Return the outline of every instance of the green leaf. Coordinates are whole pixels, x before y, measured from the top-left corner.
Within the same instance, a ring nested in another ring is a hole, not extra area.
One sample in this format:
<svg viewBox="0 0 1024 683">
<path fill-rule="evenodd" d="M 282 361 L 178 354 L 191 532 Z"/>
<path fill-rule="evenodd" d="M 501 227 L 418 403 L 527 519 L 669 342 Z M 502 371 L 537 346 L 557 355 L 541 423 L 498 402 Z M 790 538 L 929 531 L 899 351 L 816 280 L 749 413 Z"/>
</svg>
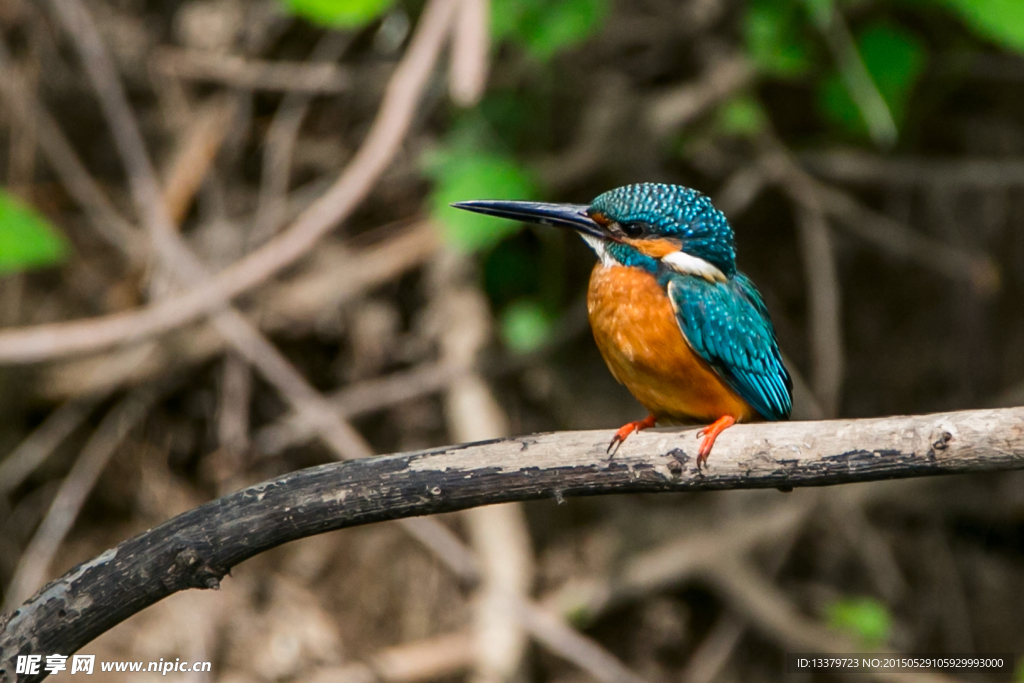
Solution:
<svg viewBox="0 0 1024 683">
<path fill-rule="evenodd" d="M 523 45 L 529 52 L 542 61 L 546 61 L 558 52 L 579 44 L 595 33 L 603 23 L 608 13 L 608 0 L 495 0 L 492 4 L 492 33 L 497 40 L 510 39 Z"/>
<path fill-rule="evenodd" d="M 498 41 L 516 36 L 525 16 L 537 4 L 537 0 L 492 0 L 491 5 L 491 33 L 493 38 Z"/>
<path fill-rule="evenodd" d="M 1017 683 L 1024 683 L 1024 656 L 1018 662 L 1017 666 L 1013 680 Z"/>
<path fill-rule="evenodd" d="M 925 67 L 927 58 L 925 46 L 915 35 L 904 29 L 888 24 L 873 24 L 862 32 L 858 41 L 858 48 L 865 66 L 898 126 L 902 123 L 910 96 Z M 824 79 L 819 86 L 818 97 L 821 108 L 826 117 L 852 133 L 859 135 L 867 135 L 867 128 L 858 109 L 838 74 L 834 73 Z"/>
<path fill-rule="evenodd" d="M 356 28 L 364 25 L 380 16 L 393 4 L 394 0 L 281 0 L 290 12 L 313 23 L 334 28 Z"/>
<path fill-rule="evenodd" d="M 506 346 L 515 353 L 527 353 L 538 348 L 550 338 L 552 330 L 552 322 L 538 302 L 531 300 L 519 300 L 511 304 L 504 309 L 501 315 L 500 327 L 502 339 Z"/>
<path fill-rule="evenodd" d="M 826 611 L 828 625 L 832 628 L 852 635 L 866 646 L 875 647 L 882 645 L 888 640 L 892 629 L 892 621 L 890 613 L 884 604 L 872 598 L 841 598 L 828 605 Z"/>
<path fill-rule="evenodd" d="M 958 14 L 965 23 L 982 37 L 1008 49 L 1024 53 L 1024 2 L 1020 0 L 940 0 L 943 4 Z"/>
<path fill-rule="evenodd" d="M 754 136 L 763 131 L 767 122 L 767 116 L 763 108 L 758 100 L 748 95 L 741 95 L 726 102 L 717 112 L 718 126 L 721 131 L 727 135 L 742 137 L 747 136 Z"/>
<path fill-rule="evenodd" d="M 743 26 L 747 53 L 760 72 L 782 78 L 794 78 L 807 73 L 811 67 L 811 48 L 804 32 L 802 12 L 796 3 L 786 0 L 749 0 Z"/>
<path fill-rule="evenodd" d="M 542 59 L 548 59 L 560 50 L 579 44 L 596 32 L 603 22 L 608 9 L 606 0 L 563 0 L 549 6 L 542 19 L 534 24 L 527 36 L 527 43 L 535 55 Z"/>
<path fill-rule="evenodd" d="M 805 5 L 815 23 L 824 28 L 826 28 L 831 24 L 834 5 L 833 0 L 804 0 Z"/>
<path fill-rule="evenodd" d="M 52 265 L 63 261 L 70 251 L 66 239 L 45 218 L 0 188 L 0 273 L 8 273 Z"/>
<path fill-rule="evenodd" d="M 465 251 L 478 251 L 491 247 L 508 235 L 522 227 L 518 222 L 490 217 L 455 209 L 449 206 L 452 202 L 475 199 L 530 199 L 536 196 L 535 185 L 528 173 L 512 159 L 503 155 L 470 149 L 463 152 L 452 152 L 444 156 L 432 170 L 436 183 L 431 199 L 432 215 L 443 226 L 446 242 Z"/>
<path fill-rule="evenodd" d="M 850 96 L 839 74 L 833 73 L 826 77 L 819 85 L 817 95 L 820 109 L 828 120 L 846 130 L 862 137 L 867 135 L 868 131 L 858 108 Z"/>
</svg>

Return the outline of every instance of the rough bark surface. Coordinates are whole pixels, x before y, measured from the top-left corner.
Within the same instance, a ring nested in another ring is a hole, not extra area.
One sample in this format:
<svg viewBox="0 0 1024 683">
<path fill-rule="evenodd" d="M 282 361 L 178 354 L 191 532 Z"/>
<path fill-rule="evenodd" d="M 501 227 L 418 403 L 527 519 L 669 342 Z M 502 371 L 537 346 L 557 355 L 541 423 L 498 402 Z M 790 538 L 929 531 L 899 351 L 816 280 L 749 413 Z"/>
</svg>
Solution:
<svg viewBox="0 0 1024 683">
<path fill-rule="evenodd" d="M 121 621 L 170 594 L 188 588 L 215 588 L 235 564 L 283 543 L 340 528 L 509 501 L 599 494 L 773 487 L 782 489 L 911 477 L 1024 468 L 1024 407 L 878 419 L 738 425 L 723 433 L 705 469 L 695 468 L 697 445 L 693 430 L 647 431 L 632 435 L 611 461 L 606 454 L 610 431 L 563 432 L 477 443 L 320 466 L 298 471 L 239 491 L 186 512 L 113 548 L 52 582 L 12 614 L 0 618 L 0 682 L 43 680 L 46 675 L 16 676 L 14 663 L 18 654 L 71 654 Z"/>
</svg>

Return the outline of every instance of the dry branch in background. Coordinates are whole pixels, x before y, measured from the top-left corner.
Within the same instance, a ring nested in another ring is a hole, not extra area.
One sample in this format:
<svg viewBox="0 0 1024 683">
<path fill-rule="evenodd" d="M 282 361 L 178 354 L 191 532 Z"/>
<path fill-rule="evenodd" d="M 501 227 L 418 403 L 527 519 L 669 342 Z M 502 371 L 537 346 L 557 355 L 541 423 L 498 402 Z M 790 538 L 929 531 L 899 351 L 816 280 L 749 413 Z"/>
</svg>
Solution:
<svg viewBox="0 0 1024 683">
<path fill-rule="evenodd" d="M 339 683 L 377 681 L 384 683 L 417 683 L 461 674 L 470 667 L 473 661 L 472 636 L 467 633 L 453 633 L 408 644 L 390 647 L 377 653 L 366 663 L 351 663 L 322 668 L 313 672 L 306 680 L 312 683 Z"/>
<path fill-rule="evenodd" d="M 664 133 L 684 125 L 705 111 L 711 106 L 727 98 L 753 81 L 755 74 L 752 67 L 745 57 L 733 54 L 714 63 L 707 74 L 695 82 L 687 83 L 658 94 L 651 99 L 647 114 L 648 123 L 656 131 Z"/>
<path fill-rule="evenodd" d="M 455 104 L 465 107 L 473 106 L 479 103 L 485 92 L 489 67 L 490 35 L 490 0 L 462 0 L 453 31 L 451 58 L 449 66 L 449 94 Z"/>
<path fill-rule="evenodd" d="M 152 387 L 142 387 L 130 393 L 109 411 L 79 455 L 75 463 L 65 478 L 31 542 L 23 552 L 17 568 L 6 589 L 3 611 L 10 611 L 37 589 L 47 574 L 47 570 L 104 468 L 118 447 L 131 431 L 147 414 L 161 394 Z"/>
<path fill-rule="evenodd" d="M 877 156 L 862 152 L 845 150 L 805 153 L 800 155 L 800 161 L 814 173 L 833 181 L 861 184 L 883 184 L 887 186 L 930 186 L 992 188 L 1006 188 L 1024 185 L 1024 161 L 1017 159 L 976 159 L 894 158 Z"/>
<path fill-rule="evenodd" d="M 350 87 L 351 79 L 346 70 L 336 64 L 276 61 L 272 62 L 256 59 L 247 59 L 237 56 L 175 48 L 163 47 L 153 56 L 153 65 L 161 75 L 188 80 L 218 83 L 236 88 L 329 93 L 342 92 Z"/>
<path fill-rule="evenodd" d="M 149 238 L 158 263 L 183 285 L 208 278 L 207 268 L 182 240 L 163 200 L 161 189 L 139 128 L 119 78 L 97 28 L 84 4 L 76 0 L 53 3 L 54 12 L 72 36 L 86 71 L 97 93 L 101 107 L 107 117 L 116 147 L 127 172 L 131 196 Z M 226 308 L 214 314 L 213 323 L 217 330 L 278 389 L 289 402 L 310 415 L 320 428 L 320 434 L 334 449 L 348 457 L 359 457 L 371 452 L 358 433 L 329 410 L 322 398 L 278 350 L 237 310 Z M 443 37 L 445 17 L 442 12 L 436 20 Z"/>
<path fill-rule="evenodd" d="M 440 0 L 435 4 L 428 4 L 407 53 L 389 82 L 378 114 L 365 140 L 336 182 L 287 229 L 244 257 L 184 292 L 172 294 L 140 310 L 81 321 L 66 322 L 0 332 L 0 359 L 4 362 L 30 362 L 103 348 L 165 332 L 220 308 L 230 299 L 263 282 L 307 253 L 321 238 L 354 210 L 391 162 L 412 122 L 421 95 L 448 34 L 449 18 L 455 8 L 454 0 Z M 173 251 L 180 251 L 175 242 L 169 242 Z M 64 5 L 57 2 L 53 7 L 59 11 Z M 157 188 L 150 188 L 149 194 L 153 195 Z M 163 216 L 151 216 L 159 221 Z"/>
<path fill-rule="evenodd" d="M 617 493 L 810 486 L 944 474 L 1024 468 L 1024 408 L 856 420 L 738 425 L 722 436 L 705 471 L 693 467 L 696 444 L 692 431 L 652 430 L 633 435 L 612 461 L 606 458 L 607 431 L 553 433 L 457 446 L 314 467 L 253 486 L 194 509 L 119 545 L 53 582 L 8 617 L 0 637 L 2 682 L 15 681 L 13 658 L 20 653 L 71 653 L 130 615 L 180 589 L 216 587 L 233 565 L 282 543 L 339 528 L 516 500 Z"/>
<path fill-rule="evenodd" d="M 288 203 L 288 191 L 293 162 L 294 151 L 301 127 L 313 99 L 313 94 L 304 92 L 289 92 L 285 96 L 277 110 L 267 131 L 262 157 L 261 179 L 256 214 L 251 232 L 247 239 L 252 244 L 260 244 L 275 233 L 284 221 Z M 309 59 L 315 62 L 333 62 L 340 58 L 351 41 L 351 36 L 334 33 L 329 33 L 318 41 Z"/>
<path fill-rule="evenodd" d="M 332 242 L 325 242 L 295 276 L 258 290 L 252 305 L 239 307 L 266 332 L 312 330 L 325 311 L 335 311 L 364 293 L 419 266 L 437 250 L 439 242 L 435 228 L 427 223 L 420 223 L 392 232 L 387 238 L 358 249 L 349 249 Z M 48 366 L 41 374 L 36 390 L 39 395 L 49 398 L 73 397 L 150 380 L 165 372 L 201 362 L 223 351 L 227 344 L 210 322 L 189 326 L 161 338 L 79 358 L 71 358 Z"/>
<path fill-rule="evenodd" d="M 67 437 L 84 423 L 100 401 L 97 396 L 87 396 L 80 399 L 67 402 L 54 410 L 40 425 L 0 462 L 0 497 L 6 497 L 23 482 Z"/>
<path fill-rule="evenodd" d="M 98 236 L 123 253 L 129 261 L 140 262 L 144 258 L 141 234 L 122 218 L 80 160 L 75 150 L 56 122 L 16 74 L 11 57 L 5 43 L 0 39 L 0 94 L 3 102 L 13 116 L 20 121 L 34 121 L 38 127 L 40 148 L 56 170 L 67 191 L 81 206 L 95 228 Z"/>
<path fill-rule="evenodd" d="M 997 288 L 1000 278 L 999 270 L 994 260 L 986 254 L 956 247 L 916 231 L 888 215 L 874 211 L 847 192 L 814 179 L 776 141 L 768 141 L 766 153 L 759 160 L 764 172 L 775 182 L 787 183 L 800 191 L 794 197 L 806 205 L 809 198 L 814 203 L 806 208 L 822 211 L 850 233 L 888 254 L 900 257 L 957 281 L 967 281 L 980 291 L 990 292 Z"/>
<path fill-rule="evenodd" d="M 806 280 L 811 338 L 814 393 L 821 403 L 826 416 L 833 417 L 840 414 L 845 358 L 843 342 L 841 289 L 830 227 L 813 191 L 807 192 L 797 186 L 790 190 L 798 204 L 796 211 L 799 239 Z"/>
</svg>

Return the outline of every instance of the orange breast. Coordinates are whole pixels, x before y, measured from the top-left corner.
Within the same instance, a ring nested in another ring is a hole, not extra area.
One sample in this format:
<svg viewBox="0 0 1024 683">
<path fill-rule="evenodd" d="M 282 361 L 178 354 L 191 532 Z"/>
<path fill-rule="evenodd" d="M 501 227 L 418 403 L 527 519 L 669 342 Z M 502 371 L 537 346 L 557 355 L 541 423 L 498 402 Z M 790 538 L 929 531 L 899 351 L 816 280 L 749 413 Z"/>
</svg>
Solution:
<svg viewBox="0 0 1024 683">
<path fill-rule="evenodd" d="M 667 296 L 651 274 L 637 269 L 619 266 L 606 267 L 599 262 L 592 272 L 588 293 L 589 317 L 596 343 L 611 372 L 659 421 L 678 422 L 711 422 L 724 415 L 731 415 L 739 421 L 754 421 L 762 418 L 740 396 L 726 385 L 706 362 L 694 353 L 682 334 Z"/>
</svg>

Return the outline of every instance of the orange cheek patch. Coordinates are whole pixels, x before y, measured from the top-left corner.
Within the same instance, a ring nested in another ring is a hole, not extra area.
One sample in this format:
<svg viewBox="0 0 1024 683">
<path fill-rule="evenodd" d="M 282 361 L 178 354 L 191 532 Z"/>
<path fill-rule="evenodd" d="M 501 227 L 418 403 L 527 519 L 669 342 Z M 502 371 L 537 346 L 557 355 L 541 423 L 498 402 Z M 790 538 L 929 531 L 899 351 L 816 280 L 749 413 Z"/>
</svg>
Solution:
<svg viewBox="0 0 1024 683">
<path fill-rule="evenodd" d="M 657 259 L 680 250 L 681 243 L 675 240 L 661 238 L 649 239 L 631 239 L 627 238 L 622 241 L 632 246 L 645 255 Z"/>
</svg>

